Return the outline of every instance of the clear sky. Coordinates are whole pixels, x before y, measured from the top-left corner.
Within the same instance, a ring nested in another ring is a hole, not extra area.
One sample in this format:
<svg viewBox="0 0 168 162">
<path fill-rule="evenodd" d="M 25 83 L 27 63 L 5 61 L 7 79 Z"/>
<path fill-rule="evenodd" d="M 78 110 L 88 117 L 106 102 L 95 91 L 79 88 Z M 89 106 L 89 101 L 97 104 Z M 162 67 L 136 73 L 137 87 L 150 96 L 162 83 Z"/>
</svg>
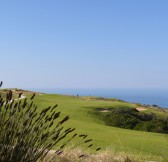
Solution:
<svg viewBox="0 0 168 162">
<path fill-rule="evenodd" d="M 4 80 L 4 87 L 31 88 L 168 88 L 168 0 L 2 0 L 0 3 L 0 80 Z"/>
</svg>

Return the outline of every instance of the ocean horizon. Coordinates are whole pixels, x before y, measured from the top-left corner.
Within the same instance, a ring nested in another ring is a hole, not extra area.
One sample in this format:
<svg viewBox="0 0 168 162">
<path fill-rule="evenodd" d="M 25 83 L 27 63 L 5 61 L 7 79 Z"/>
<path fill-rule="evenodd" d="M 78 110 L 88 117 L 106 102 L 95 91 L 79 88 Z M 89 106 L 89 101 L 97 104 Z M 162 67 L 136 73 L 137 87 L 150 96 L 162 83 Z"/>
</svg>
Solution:
<svg viewBox="0 0 168 162">
<path fill-rule="evenodd" d="M 94 96 L 106 98 L 114 98 L 126 101 L 127 102 L 138 103 L 150 105 L 157 105 L 163 108 L 168 108 L 168 89 L 69 89 L 55 88 L 51 89 L 47 88 L 46 89 L 40 88 L 29 88 L 28 90 L 36 91 L 39 92 L 43 93 L 56 94 L 80 96 Z"/>
</svg>

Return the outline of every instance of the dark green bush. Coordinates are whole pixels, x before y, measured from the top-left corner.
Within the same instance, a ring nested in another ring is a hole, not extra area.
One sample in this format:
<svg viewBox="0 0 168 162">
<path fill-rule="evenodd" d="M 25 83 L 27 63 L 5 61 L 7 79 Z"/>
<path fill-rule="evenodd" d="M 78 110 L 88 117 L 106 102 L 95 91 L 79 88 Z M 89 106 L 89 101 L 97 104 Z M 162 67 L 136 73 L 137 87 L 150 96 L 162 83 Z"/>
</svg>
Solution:
<svg viewBox="0 0 168 162">
<path fill-rule="evenodd" d="M 130 129 L 140 130 L 144 131 L 162 133 L 168 133 L 168 120 L 156 117 L 156 115 L 152 113 L 148 114 L 144 113 L 132 108 L 124 108 L 120 107 L 122 108 L 117 108 L 112 110 L 111 112 L 106 114 L 103 118 L 104 121 L 106 125 L 123 128 Z"/>
<path fill-rule="evenodd" d="M 106 125 L 110 125 L 116 127 L 131 129 L 133 129 L 139 121 L 138 120 L 138 119 L 130 115 L 126 114 L 119 114 L 111 113 L 107 115 L 104 117 L 104 120 Z"/>
<path fill-rule="evenodd" d="M 167 123 L 162 120 L 158 120 L 160 119 L 156 120 L 145 121 L 138 124 L 136 126 L 134 129 L 139 130 L 151 132 L 164 133 L 168 133 L 168 127 Z"/>
</svg>

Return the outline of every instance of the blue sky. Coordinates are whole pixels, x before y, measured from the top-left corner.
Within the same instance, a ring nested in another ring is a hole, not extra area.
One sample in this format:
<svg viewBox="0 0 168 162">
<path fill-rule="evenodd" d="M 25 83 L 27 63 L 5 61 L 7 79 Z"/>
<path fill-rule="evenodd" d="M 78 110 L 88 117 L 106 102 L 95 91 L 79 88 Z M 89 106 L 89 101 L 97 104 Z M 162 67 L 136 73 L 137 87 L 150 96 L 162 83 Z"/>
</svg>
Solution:
<svg viewBox="0 0 168 162">
<path fill-rule="evenodd" d="M 168 0 L 162 0 L 96 0 L 31 0 L 27 1 L 19 0 L 6 0 L 0 2 L 0 67 L 1 71 L 0 80 L 4 80 L 4 87 L 31 88 L 164 88 L 168 89 L 168 9 Z"/>
</svg>

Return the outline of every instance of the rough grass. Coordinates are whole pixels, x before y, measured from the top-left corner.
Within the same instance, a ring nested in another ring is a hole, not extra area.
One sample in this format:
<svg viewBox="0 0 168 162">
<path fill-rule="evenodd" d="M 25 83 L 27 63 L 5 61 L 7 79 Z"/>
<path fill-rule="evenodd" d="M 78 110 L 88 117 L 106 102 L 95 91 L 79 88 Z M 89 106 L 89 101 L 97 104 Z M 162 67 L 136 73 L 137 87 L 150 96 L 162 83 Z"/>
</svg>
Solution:
<svg viewBox="0 0 168 162">
<path fill-rule="evenodd" d="M 75 149 L 75 150 L 68 152 L 70 151 L 65 151 L 63 154 L 58 157 L 54 159 L 53 158 L 53 162 L 73 162 L 71 161 L 76 162 L 131 162 L 131 161 L 130 157 L 126 155 L 123 153 L 116 155 L 115 153 L 111 152 L 105 151 L 99 154 L 85 154 L 83 157 L 79 158 L 79 156 L 84 152 L 80 149 Z M 51 155 L 52 157 L 52 153 L 48 154 L 48 155 L 43 162 L 48 162 L 48 158 L 49 160 Z"/>
<path fill-rule="evenodd" d="M 97 154 L 94 154 L 84 153 L 83 149 L 79 148 L 76 148 L 76 149 L 69 151 L 70 150 L 65 150 L 64 153 L 57 157 L 52 160 L 52 162 L 165 162 L 166 160 L 162 157 L 155 158 L 151 155 L 146 156 L 142 156 L 137 154 L 137 155 L 129 153 L 130 154 L 123 152 L 117 153 L 112 150 L 106 150 L 102 151 Z M 50 152 L 43 161 L 39 161 L 42 162 L 47 162 L 50 160 L 52 156 L 52 152 Z M 79 157 L 82 153 L 84 156 L 80 158 Z"/>
</svg>

